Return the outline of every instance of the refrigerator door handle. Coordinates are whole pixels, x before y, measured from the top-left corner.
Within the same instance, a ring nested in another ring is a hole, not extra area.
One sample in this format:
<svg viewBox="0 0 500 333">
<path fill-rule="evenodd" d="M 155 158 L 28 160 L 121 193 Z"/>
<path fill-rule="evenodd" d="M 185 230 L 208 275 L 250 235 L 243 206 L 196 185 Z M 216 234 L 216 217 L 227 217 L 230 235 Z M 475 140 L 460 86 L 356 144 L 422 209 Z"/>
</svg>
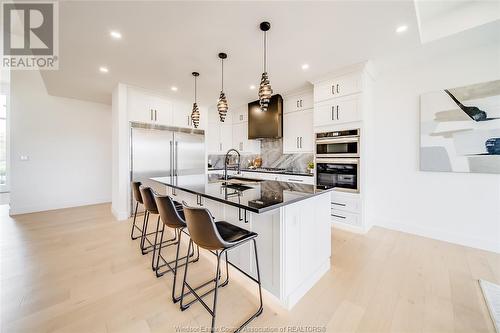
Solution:
<svg viewBox="0 0 500 333">
<path fill-rule="evenodd" d="M 175 184 L 178 185 L 178 141 L 176 141 L 175 144 Z"/>
</svg>

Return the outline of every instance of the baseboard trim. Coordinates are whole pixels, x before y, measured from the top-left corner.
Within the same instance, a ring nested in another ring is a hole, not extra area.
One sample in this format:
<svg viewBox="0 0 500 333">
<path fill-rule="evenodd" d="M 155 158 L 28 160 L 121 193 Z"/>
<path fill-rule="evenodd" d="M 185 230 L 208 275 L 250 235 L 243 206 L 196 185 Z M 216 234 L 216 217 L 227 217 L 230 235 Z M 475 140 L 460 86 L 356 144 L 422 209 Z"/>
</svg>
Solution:
<svg viewBox="0 0 500 333">
<path fill-rule="evenodd" d="M 15 201 L 10 203 L 9 215 L 13 216 L 17 215 L 33 213 L 53 210 L 84 206 L 100 204 L 109 203 L 111 202 L 111 198 L 108 197 L 91 200 L 73 201 L 62 202 L 60 203 L 48 203 L 32 205 L 20 206 L 16 206 Z"/>
<path fill-rule="evenodd" d="M 498 253 L 500 253 L 500 242 L 489 241 L 472 237 L 469 237 L 451 232 L 447 232 L 433 228 L 424 227 L 407 224 L 398 223 L 390 219 L 378 218 L 373 220 L 373 225 L 420 236 L 451 243 L 488 251 Z"/>
<path fill-rule="evenodd" d="M 111 209 L 112 213 L 116 220 L 120 221 L 127 220 L 129 218 L 129 214 L 125 211 L 118 211 L 112 208 Z"/>
</svg>

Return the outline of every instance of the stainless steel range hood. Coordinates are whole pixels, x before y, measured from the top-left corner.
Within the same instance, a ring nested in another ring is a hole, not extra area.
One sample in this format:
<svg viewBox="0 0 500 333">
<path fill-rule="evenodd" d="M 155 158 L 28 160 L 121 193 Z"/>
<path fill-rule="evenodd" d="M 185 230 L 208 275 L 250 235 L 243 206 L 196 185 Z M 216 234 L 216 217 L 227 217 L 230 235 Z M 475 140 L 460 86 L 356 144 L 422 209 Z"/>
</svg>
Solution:
<svg viewBox="0 0 500 333">
<path fill-rule="evenodd" d="M 283 121 L 283 100 L 280 94 L 271 96 L 270 104 L 267 112 L 262 112 L 258 100 L 248 104 L 248 139 L 259 139 L 272 138 L 277 139 L 282 137 Z"/>
</svg>

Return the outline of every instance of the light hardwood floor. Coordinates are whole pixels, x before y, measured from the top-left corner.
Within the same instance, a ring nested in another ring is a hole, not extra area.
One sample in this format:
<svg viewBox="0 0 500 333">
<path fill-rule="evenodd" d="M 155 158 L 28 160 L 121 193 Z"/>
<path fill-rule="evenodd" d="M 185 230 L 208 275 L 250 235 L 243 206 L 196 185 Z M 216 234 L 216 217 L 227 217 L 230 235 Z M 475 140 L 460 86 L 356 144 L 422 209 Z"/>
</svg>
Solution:
<svg viewBox="0 0 500 333">
<path fill-rule="evenodd" d="M 18 216 L 10 219 L 6 206 L 0 206 L 1 242 L 1 323 L 3 332 L 175 332 L 177 327 L 192 328 L 210 325 L 210 317 L 199 303 L 182 312 L 170 301 L 171 275 L 156 279 L 150 267 L 150 255 L 142 256 L 138 249 L 138 241 L 131 241 L 129 237 L 131 223 L 114 221 L 108 205 L 97 205 Z M 311 326 L 335 332 L 495 332 L 477 282 L 478 277 L 500 284 L 500 255 L 375 227 L 366 235 L 353 234 L 336 229 L 332 233 L 332 268 L 290 313 L 282 309 L 266 296 L 264 313 L 251 323 L 253 327 L 273 329 Z M 217 325 L 232 327 L 240 323 L 255 308 L 257 301 L 255 285 L 232 270 L 230 284 L 220 291 Z M 190 281 L 201 281 L 211 276 L 214 269 L 210 258 L 202 257 L 198 263 L 190 266 Z"/>
</svg>

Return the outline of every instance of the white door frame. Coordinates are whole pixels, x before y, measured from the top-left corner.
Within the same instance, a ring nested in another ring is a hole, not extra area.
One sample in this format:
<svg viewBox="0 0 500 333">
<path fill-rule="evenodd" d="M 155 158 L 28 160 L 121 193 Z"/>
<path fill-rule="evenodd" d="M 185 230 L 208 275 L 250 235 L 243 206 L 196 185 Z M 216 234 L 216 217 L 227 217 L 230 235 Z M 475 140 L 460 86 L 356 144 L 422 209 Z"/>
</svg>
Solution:
<svg viewBox="0 0 500 333">
<path fill-rule="evenodd" d="M 9 85 L 10 78 L 10 73 L 7 73 L 7 79 L 9 81 L 5 82 L 3 77 L 2 80 L 0 90 L 0 94 L 6 95 L 6 137 L 6 184 L 0 184 L 0 193 L 6 192 L 10 192 L 10 83 Z M 2 71 L 2 76 L 4 76 L 5 71 Z"/>
</svg>

